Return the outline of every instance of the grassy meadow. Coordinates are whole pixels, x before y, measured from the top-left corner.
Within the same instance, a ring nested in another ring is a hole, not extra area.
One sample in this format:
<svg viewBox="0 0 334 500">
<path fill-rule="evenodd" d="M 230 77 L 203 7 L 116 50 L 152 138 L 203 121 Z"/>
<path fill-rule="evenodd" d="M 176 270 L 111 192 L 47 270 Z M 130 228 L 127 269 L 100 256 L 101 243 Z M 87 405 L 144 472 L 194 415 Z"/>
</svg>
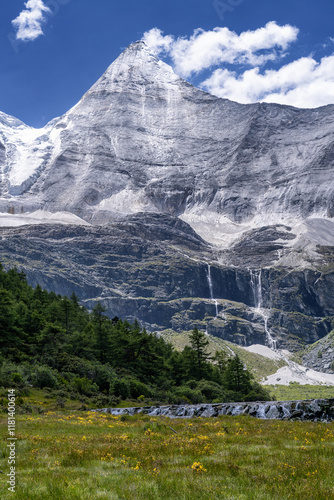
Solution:
<svg viewBox="0 0 334 500">
<path fill-rule="evenodd" d="M 106 414 L 65 409 L 52 411 L 47 409 L 42 413 L 22 414 L 16 415 L 17 459 L 17 480 L 16 493 L 8 492 L 6 483 L 8 470 L 7 433 L 7 414 L 0 414 L 1 444 L 0 464 L 1 476 L 0 496 L 2 500 L 16 498 L 21 500 L 124 499 L 166 500 L 199 499 L 203 500 L 226 499 L 329 500 L 334 498 L 334 425 L 326 423 L 258 420 L 250 417 L 230 417 L 181 419 L 155 418 L 147 416 L 117 417 Z"/>
<path fill-rule="evenodd" d="M 274 400 L 281 401 L 297 400 L 320 399 L 329 399 L 334 398 L 334 386 L 312 385 L 302 385 L 298 383 L 294 382 L 289 384 L 288 386 L 278 385 L 269 387 L 270 394 L 271 394 Z"/>
</svg>

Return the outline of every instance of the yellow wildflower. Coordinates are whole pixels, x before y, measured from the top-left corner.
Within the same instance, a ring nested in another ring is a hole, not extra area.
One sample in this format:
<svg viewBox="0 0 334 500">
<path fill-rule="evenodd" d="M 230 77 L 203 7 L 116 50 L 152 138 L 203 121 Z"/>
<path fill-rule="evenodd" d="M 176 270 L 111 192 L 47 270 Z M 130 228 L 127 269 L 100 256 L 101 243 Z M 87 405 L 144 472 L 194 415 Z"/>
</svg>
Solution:
<svg viewBox="0 0 334 500">
<path fill-rule="evenodd" d="M 198 462 L 194 462 L 191 467 L 192 470 L 197 473 L 207 472 L 207 469 L 205 469 L 202 463 Z"/>
</svg>

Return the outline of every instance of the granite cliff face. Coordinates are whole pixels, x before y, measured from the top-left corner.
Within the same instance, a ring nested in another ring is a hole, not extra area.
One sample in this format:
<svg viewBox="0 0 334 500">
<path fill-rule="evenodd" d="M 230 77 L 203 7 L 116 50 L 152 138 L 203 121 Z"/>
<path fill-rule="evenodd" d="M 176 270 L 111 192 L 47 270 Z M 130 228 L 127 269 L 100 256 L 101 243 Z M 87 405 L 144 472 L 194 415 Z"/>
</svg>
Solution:
<svg viewBox="0 0 334 500">
<path fill-rule="evenodd" d="M 295 349 L 304 343 L 312 343 L 331 332 L 334 315 L 334 184 L 334 105 L 310 110 L 270 104 L 244 105 L 217 98 L 195 88 L 177 76 L 169 66 L 154 57 L 143 42 L 137 42 L 126 49 L 97 82 L 70 111 L 37 131 L 0 112 L 0 259 L 7 267 L 15 265 L 25 270 L 31 282 L 67 295 L 74 290 L 89 307 L 101 299 L 111 315 L 138 319 L 150 329 L 189 330 L 195 325 L 211 333 L 243 345 L 258 343 Z"/>
</svg>

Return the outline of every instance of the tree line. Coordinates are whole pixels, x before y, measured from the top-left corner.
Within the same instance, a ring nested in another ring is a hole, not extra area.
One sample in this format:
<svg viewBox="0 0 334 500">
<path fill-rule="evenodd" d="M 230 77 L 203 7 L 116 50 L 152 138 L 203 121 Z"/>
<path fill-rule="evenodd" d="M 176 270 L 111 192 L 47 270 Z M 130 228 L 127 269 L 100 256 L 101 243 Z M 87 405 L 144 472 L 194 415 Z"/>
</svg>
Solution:
<svg viewBox="0 0 334 500">
<path fill-rule="evenodd" d="M 253 380 L 252 376 L 237 356 L 229 358 L 224 351 L 219 351 L 212 357 L 207 353 L 208 341 L 204 333 L 195 328 L 189 335 L 189 344 L 180 352 L 158 334 L 147 332 L 136 320 L 133 324 L 116 317 L 112 319 L 106 316 L 104 307 L 99 303 L 90 311 L 83 307 L 74 293 L 68 297 L 44 290 L 39 286 L 33 288 L 28 285 L 25 274 L 15 269 L 7 271 L 0 265 L 0 386 L 6 387 L 10 386 L 47 388 L 69 397 L 93 398 L 106 404 L 115 404 L 123 400 L 132 400 L 159 403 L 189 403 L 266 400 L 271 398 L 268 392 Z"/>
</svg>

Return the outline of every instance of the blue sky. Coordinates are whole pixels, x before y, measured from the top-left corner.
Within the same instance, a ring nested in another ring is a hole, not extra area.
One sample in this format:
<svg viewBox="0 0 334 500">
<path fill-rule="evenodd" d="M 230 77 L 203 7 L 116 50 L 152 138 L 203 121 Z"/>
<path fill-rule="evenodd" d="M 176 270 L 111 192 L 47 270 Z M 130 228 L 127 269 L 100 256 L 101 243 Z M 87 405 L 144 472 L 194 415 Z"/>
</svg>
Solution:
<svg viewBox="0 0 334 500">
<path fill-rule="evenodd" d="M 19 118 L 31 126 L 40 127 L 53 118 L 62 114 L 75 104 L 126 46 L 144 36 L 155 51 L 189 81 L 217 95 L 244 102 L 266 101 L 283 103 L 306 107 L 314 107 L 334 102 L 334 0 L 150 0 L 118 2 L 110 0 L 11 0 L 2 3 L 0 21 L 0 56 L 1 60 L 0 83 L 0 110 Z M 21 11 L 36 12 L 41 5 L 45 7 L 40 16 L 35 16 L 36 23 L 29 33 L 22 31 L 24 18 Z M 28 37 L 24 42 L 18 36 Z M 44 22 L 38 22 L 44 16 Z"/>
</svg>

